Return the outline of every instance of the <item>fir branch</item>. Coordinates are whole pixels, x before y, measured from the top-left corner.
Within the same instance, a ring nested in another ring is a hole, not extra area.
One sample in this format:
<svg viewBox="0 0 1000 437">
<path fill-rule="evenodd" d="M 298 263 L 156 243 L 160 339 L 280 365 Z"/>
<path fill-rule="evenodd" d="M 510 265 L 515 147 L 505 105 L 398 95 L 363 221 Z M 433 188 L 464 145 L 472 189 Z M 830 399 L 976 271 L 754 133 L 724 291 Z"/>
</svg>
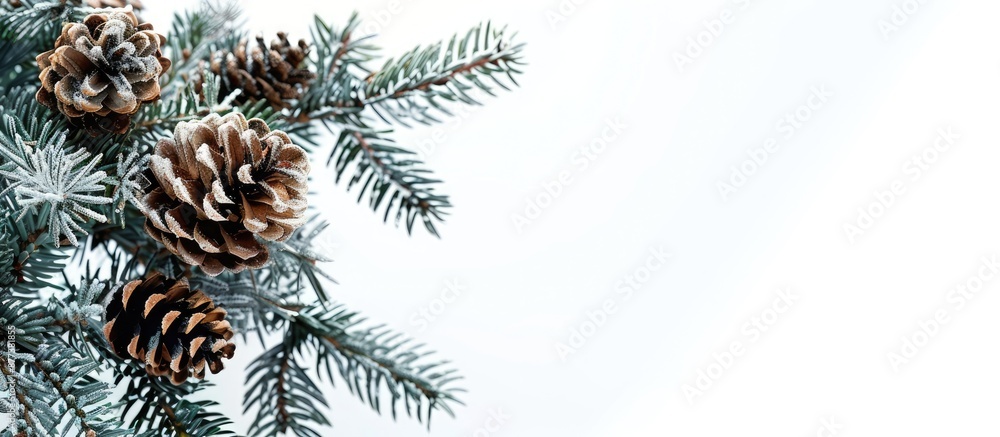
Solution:
<svg viewBox="0 0 1000 437">
<path fill-rule="evenodd" d="M 13 356 L 0 354 L 4 371 L 14 378 L 21 419 L 18 428 L 36 435 L 55 435 L 57 428 L 62 427 L 62 435 L 69 435 L 75 428 L 77 435 L 96 436 L 117 436 L 126 434 L 121 428 L 121 424 L 109 416 L 114 407 L 107 401 L 110 388 L 93 377 L 100 365 L 66 345 L 62 337 L 68 322 L 53 317 L 45 308 L 31 305 L 32 300 L 14 300 L 10 307 L 0 310 L 0 326 L 13 326 L 15 330 L 15 342 L 17 351 Z M 7 371 L 11 359 L 19 365 L 18 371 L 12 373 Z"/>
<path fill-rule="evenodd" d="M 361 101 L 356 91 L 363 86 L 363 82 L 357 78 L 358 74 L 370 73 L 365 64 L 374 58 L 377 48 L 369 43 L 370 36 L 358 38 L 354 35 L 362 22 L 355 11 L 343 27 L 337 28 L 327 23 L 318 16 L 314 16 L 314 23 L 310 30 L 312 36 L 314 51 L 309 60 L 312 69 L 317 75 L 293 109 L 291 118 L 300 122 L 305 122 L 347 116 L 358 113 L 362 108 Z"/>
<path fill-rule="evenodd" d="M 143 106 L 126 136 L 89 136 L 68 126 L 65 118 L 34 101 L 38 73 L 33 56 L 51 48 L 63 21 L 78 21 L 92 9 L 77 6 L 81 1 L 22 0 L 22 8 L 0 7 L 0 92 L 6 96 L 0 107 L 4 123 L 0 128 L 0 216 L 0 323 L 17 325 L 20 371 L 22 424 L 46 435 L 73 429 L 102 436 L 135 431 L 145 436 L 171 435 L 184 436 L 231 435 L 229 419 L 215 411 L 216 402 L 189 400 L 211 383 L 176 385 L 148 375 L 141 363 L 115 357 L 100 330 L 103 307 L 96 303 L 114 288 L 109 284 L 153 270 L 189 279 L 231 313 L 229 318 L 244 336 L 285 330 L 285 340 L 252 363 L 245 406 L 258 412 L 251 431 L 264 436 L 293 431 L 301 435 L 320 436 L 312 427 L 329 425 L 317 380 L 334 378 L 334 367 L 351 392 L 379 412 L 384 390 L 391 396 L 393 417 L 401 400 L 410 415 L 429 422 L 433 410 L 450 411 L 456 395 L 454 370 L 440 370 L 445 363 L 425 362 L 426 352 L 382 327 L 362 328 L 359 316 L 340 307 L 305 307 L 302 291 L 313 289 L 321 304 L 328 301 L 323 279 L 333 280 L 317 264 L 326 260 L 311 244 L 325 224 L 301 229 L 287 241 L 269 244 L 273 261 L 262 270 L 209 278 L 180 263 L 142 231 L 145 218 L 136 206 L 147 154 L 180 123 L 216 112 L 241 111 L 291 135 L 299 145 L 317 144 L 313 126 L 321 123 L 338 136 L 329 160 L 339 178 L 353 172 L 346 188 L 361 185 L 358 196 L 388 221 L 390 213 L 411 232 L 418 218 L 433 235 L 450 203 L 412 153 L 391 141 L 392 130 L 375 121 L 375 115 L 387 124 L 430 123 L 449 113 L 448 104 L 479 104 L 473 94 L 516 85 L 522 46 L 503 30 L 484 24 L 458 38 L 410 51 L 373 72 L 366 66 L 376 55 L 368 37 L 357 38 L 357 13 L 338 29 L 316 17 L 312 30 L 315 49 L 308 64 L 317 76 L 291 110 L 276 111 L 263 102 L 231 108 L 231 96 L 218 96 L 217 78 L 206 72 L 201 96 L 186 82 L 213 50 L 231 48 L 244 33 L 237 29 L 238 3 L 206 2 L 196 10 L 176 15 L 166 51 L 174 66 L 161 79 L 163 101 Z M 113 263 L 111 283 L 89 277 L 82 288 L 54 283 L 53 278 L 62 272 L 70 252 L 63 247 L 90 233 L 91 245 L 75 250 L 81 266 L 103 250 Z M 106 388 L 92 376 L 101 367 L 112 370 L 116 381 L 126 388 L 118 408 L 121 420 L 130 419 L 127 428 L 107 418 Z M 39 306 L 43 288 L 53 292 L 48 306 Z M 314 356 L 317 367 L 305 365 Z"/>
<path fill-rule="evenodd" d="M 346 382 L 350 391 L 378 412 L 382 412 L 380 400 L 384 385 L 391 397 L 391 410 L 393 417 L 397 418 L 397 404 L 402 400 L 408 414 L 429 425 L 433 411 L 441 410 L 452 416 L 451 403 L 461 404 L 456 395 L 464 390 L 452 387 L 452 383 L 462 378 L 453 369 L 439 370 L 448 361 L 430 362 L 421 361 L 432 353 L 423 350 L 421 345 L 411 345 L 411 341 L 380 326 L 359 328 L 364 319 L 340 306 L 331 308 L 315 307 L 297 312 L 276 309 L 289 323 L 295 338 L 305 338 L 308 346 L 317 356 L 317 363 L 332 383 L 334 366 L 338 369 L 341 379 Z"/>
<path fill-rule="evenodd" d="M 301 290 L 288 287 L 260 287 L 251 272 L 242 272 L 238 274 L 225 273 L 217 277 L 210 277 L 200 274 L 194 274 L 190 279 L 191 286 L 204 292 L 218 305 L 228 311 L 227 319 L 236 331 L 245 340 L 253 333 L 257 334 L 260 344 L 266 347 L 265 334 L 277 332 L 283 328 L 283 319 L 276 317 L 270 309 L 269 301 L 280 306 L 295 307 L 299 305 L 290 302 L 298 301 Z"/>
<path fill-rule="evenodd" d="M 191 436 L 230 436 L 236 434 L 228 428 L 234 424 L 229 418 L 211 409 L 218 407 L 218 403 L 213 401 L 190 402 L 188 399 L 197 393 L 214 386 L 209 382 L 188 383 L 178 386 L 172 384 L 165 377 L 155 377 L 148 374 L 142 364 L 131 360 L 122 360 L 112 354 L 100 329 L 95 323 L 87 327 L 84 340 L 81 344 L 86 344 L 98 356 L 100 361 L 113 370 L 115 384 L 127 388 L 121 400 L 120 417 L 123 421 L 130 417 L 127 428 L 145 437 L 160 436 L 186 437 Z"/>
<path fill-rule="evenodd" d="M 397 147 L 388 136 L 392 131 L 378 131 L 367 127 L 344 126 L 327 163 L 333 162 L 337 182 L 347 172 L 353 162 L 354 175 L 347 183 L 348 190 L 363 182 L 359 191 L 358 202 L 367 197 L 367 203 L 373 211 L 383 211 L 383 221 L 388 222 L 390 215 L 394 214 L 397 227 L 405 217 L 406 230 L 411 233 L 418 217 L 432 235 L 439 236 L 434 221 L 441 221 L 451 205 L 447 196 L 435 194 L 435 186 L 441 181 L 425 177 L 430 172 L 420 167 L 422 162 L 412 157 L 413 152 Z"/>
<path fill-rule="evenodd" d="M 35 87 L 26 86 L 18 87 L 12 87 L 0 86 L 0 91 L 5 97 L 0 103 L 0 119 L 5 119 L 9 117 L 17 121 L 15 129 L 5 122 L 0 125 L 0 141 L 7 143 L 12 143 L 18 134 L 25 138 L 38 139 L 43 135 L 43 130 L 54 132 L 66 130 L 63 117 L 57 117 L 44 106 L 38 103 L 35 96 L 37 91 Z M 37 69 L 31 70 L 37 78 Z"/>
<path fill-rule="evenodd" d="M 63 435 L 67 435 L 74 428 L 87 437 L 105 436 L 109 437 L 127 435 L 129 431 L 121 429 L 121 423 L 109 416 L 113 407 L 107 400 L 110 393 L 110 386 L 93 378 L 90 374 L 98 369 L 99 364 L 91 360 L 75 355 L 73 350 L 58 344 L 42 346 L 32 364 L 36 377 L 36 381 L 45 381 L 54 395 L 48 406 L 52 411 L 37 415 L 52 424 L 49 431 L 54 431 L 58 424 L 68 419 L 63 428 Z"/>
<path fill-rule="evenodd" d="M 34 418 L 36 414 L 34 410 L 34 404 L 22 387 L 26 387 L 26 384 L 20 384 L 23 375 L 18 372 L 13 371 L 10 364 L 11 360 L 17 361 L 19 357 L 22 361 L 31 355 L 8 355 L 5 350 L 0 356 L 0 371 L 3 375 L 3 379 L 0 383 L 0 387 L 5 391 L 9 390 L 10 381 L 15 381 L 15 403 L 11 405 L 14 410 L 17 429 L 34 429 L 36 420 Z"/>
<path fill-rule="evenodd" d="M 143 364 L 130 360 L 121 360 L 112 353 L 102 332 L 103 306 L 96 303 L 116 290 L 107 282 L 85 277 L 83 287 L 70 286 L 68 295 L 61 299 L 52 298 L 49 306 L 47 326 L 57 326 L 70 335 L 66 343 L 82 356 L 89 357 L 85 361 L 96 368 L 102 366 L 113 371 L 115 384 L 128 386 L 119 405 L 115 406 L 122 420 L 132 416 L 128 429 L 122 428 L 120 421 L 116 426 L 124 433 L 138 432 L 144 436 L 222 436 L 235 435 L 229 428 L 233 423 L 227 417 L 211 410 L 219 405 L 213 401 L 192 402 L 188 399 L 197 392 L 213 386 L 207 382 L 175 386 L 164 378 L 151 376 L 146 372 Z M 111 263 L 111 277 L 119 277 L 129 271 L 130 265 L 121 265 L 118 261 Z M 96 414 L 88 413 L 85 417 L 92 418 Z M 157 410 L 157 406 L 167 406 Z"/>
<path fill-rule="evenodd" d="M 0 14 L 0 39 L 21 41 L 31 46 L 34 52 L 39 53 L 52 49 L 60 28 L 64 22 L 79 21 L 84 17 L 86 10 L 69 3 L 65 0 L 57 1 L 35 0 L 21 0 L 22 6 L 6 13 Z"/>
<path fill-rule="evenodd" d="M 68 251 L 55 247 L 46 228 L 36 220 L 35 215 L 30 213 L 19 219 L 12 215 L 0 216 L 0 235 L 3 239 L 0 243 L 0 262 L 3 262 L 2 267 L 10 274 L 0 275 L 5 281 L 0 283 L 0 288 L 23 295 L 35 293 L 46 287 L 57 287 L 51 282 L 64 268 L 64 261 L 70 257 Z M 8 195 L 0 198 L 0 206 L 7 207 L 13 204 L 13 200 Z"/>
<path fill-rule="evenodd" d="M 163 95 L 170 95 L 186 86 L 185 82 L 190 76 L 191 72 L 198 68 L 201 60 L 206 59 L 216 47 L 239 36 L 237 30 L 242 24 L 240 4 L 234 1 L 203 0 L 196 9 L 175 14 L 171 29 L 167 53 L 168 57 L 171 61 L 171 68 L 163 78 Z"/>
<path fill-rule="evenodd" d="M 118 155 L 118 162 L 116 166 L 116 177 L 105 181 L 109 186 L 113 187 L 111 196 L 114 207 L 114 219 L 123 229 L 126 225 L 125 213 L 127 204 L 137 208 L 140 204 L 139 196 L 145 185 L 143 174 L 146 168 L 149 155 L 141 154 L 133 147 L 127 154 L 123 153 Z"/>
<path fill-rule="evenodd" d="M 256 416 L 249 428 L 250 435 L 259 436 L 277 436 L 292 431 L 299 436 L 322 437 L 320 433 L 313 429 L 312 424 L 326 426 L 331 425 L 320 407 L 329 407 L 316 383 L 310 377 L 306 369 L 298 361 L 297 355 L 304 339 L 294 331 L 289 331 L 282 342 L 261 355 L 247 368 L 247 390 L 244 397 L 244 414 L 256 408 Z"/>
<path fill-rule="evenodd" d="M 283 242 L 267 242 L 271 256 L 271 261 L 266 267 L 253 274 L 262 288 L 270 290 L 302 290 L 309 288 L 315 293 L 320 302 L 326 302 L 330 300 L 323 284 L 323 279 L 336 284 L 332 276 L 322 269 L 320 263 L 327 263 L 332 261 L 315 246 L 316 241 L 330 224 L 313 216 L 306 224 L 301 227 L 287 240 Z"/>
<path fill-rule="evenodd" d="M 505 90 L 517 85 L 515 75 L 520 74 L 522 44 L 516 44 L 512 42 L 516 35 L 509 35 L 505 28 L 496 28 L 487 22 L 471 29 L 462 37 L 455 35 L 447 43 L 441 42 L 425 47 L 417 47 L 394 60 L 390 58 L 380 70 L 369 77 L 364 92 L 363 105 L 370 107 L 386 122 L 394 121 L 406 126 L 406 120 L 410 119 L 425 124 L 439 121 L 430 110 L 434 109 L 446 115 L 452 115 L 442 101 L 479 105 L 478 101 L 469 93 L 473 90 L 478 90 L 494 96 L 494 85 Z"/>
<path fill-rule="evenodd" d="M 34 62 L 35 53 L 31 45 L 22 41 L 15 40 L 11 41 L 5 40 L 0 37 L 0 87 L 9 88 L 22 87 L 36 80 L 37 78 L 37 71 L 31 67 Z"/>
<path fill-rule="evenodd" d="M 0 140 L 0 155 L 4 162 L 0 166 L 0 173 L 10 181 L 7 190 L 13 190 L 22 210 L 19 220 L 28 212 L 38 212 L 39 220 L 47 223 L 47 228 L 53 235 L 54 244 L 58 247 L 62 235 L 74 246 L 78 244 L 77 234 L 88 234 L 81 224 L 89 221 L 106 222 L 108 217 L 99 210 L 103 206 L 111 203 L 112 199 L 96 194 L 105 191 L 103 183 L 107 175 L 102 171 L 94 171 L 100 160 L 100 156 L 93 157 L 83 149 L 68 153 L 63 147 L 65 134 L 55 136 L 44 128 L 38 140 L 26 141 L 16 132 L 13 143 Z M 13 117 L 5 116 L 4 121 L 8 126 L 8 131 L 17 131 Z"/>
</svg>

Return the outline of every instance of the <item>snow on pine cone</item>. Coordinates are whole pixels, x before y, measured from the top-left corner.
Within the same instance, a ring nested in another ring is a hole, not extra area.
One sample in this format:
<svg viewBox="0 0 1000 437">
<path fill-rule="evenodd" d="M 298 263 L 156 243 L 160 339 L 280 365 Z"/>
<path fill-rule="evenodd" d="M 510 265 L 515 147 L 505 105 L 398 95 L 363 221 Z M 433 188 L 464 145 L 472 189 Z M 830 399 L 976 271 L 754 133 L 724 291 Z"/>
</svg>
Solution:
<svg viewBox="0 0 1000 437">
<path fill-rule="evenodd" d="M 119 134 L 126 132 L 132 117 L 143 104 L 160 99 L 159 77 L 170 67 L 170 62 L 159 50 L 166 42 L 165 37 L 154 32 L 150 23 L 139 24 L 130 4 L 122 9 L 113 9 L 88 15 L 82 23 L 66 23 L 53 49 L 39 55 L 35 58 L 41 71 L 39 77 L 42 85 L 35 96 L 39 102 L 66 115 L 74 125 L 81 127 L 96 135 L 107 132 Z"/>
<path fill-rule="evenodd" d="M 248 46 L 249 41 L 245 39 L 241 40 L 233 51 L 217 51 L 212 54 L 207 65 L 210 71 L 221 78 L 220 97 L 226 97 L 238 88 L 241 92 L 235 99 L 236 103 L 255 102 L 266 99 L 274 109 L 290 108 L 289 100 L 297 100 L 316 76 L 303 64 L 309 53 L 309 44 L 300 39 L 296 45 L 292 45 L 284 33 L 278 32 L 276 38 L 268 46 L 261 35 L 256 37 L 256 44 Z M 202 91 L 203 79 L 200 73 L 193 77 L 197 93 Z"/>
<path fill-rule="evenodd" d="M 178 123 L 173 138 L 160 140 L 150 160 L 150 183 L 142 200 L 146 232 L 186 263 L 200 267 L 207 274 L 215 276 L 226 270 L 234 272 L 262 267 L 269 258 L 268 248 L 255 237 L 272 241 L 284 241 L 304 222 L 309 164 L 305 151 L 293 143 L 283 131 L 270 131 L 265 122 L 259 119 L 247 120 L 242 114 L 233 112 L 224 116 L 212 114 L 199 121 Z"/>
<path fill-rule="evenodd" d="M 161 273 L 154 273 L 144 278 L 130 282 L 116 292 L 106 309 L 107 322 L 103 331 L 113 351 L 120 357 L 132 358 L 144 363 L 149 374 L 156 376 L 168 376 L 173 384 L 180 384 L 192 376 L 199 379 L 204 378 L 206 367 L 214 374 L 224 369 L 223 358 L 231 359 L 235 350 L 235 344 L 229 341 L 234 335 L 229 322 L 225 320 L 227 313 L 201 291 L 191 290 L 186 279 L 174 280 L 165 278 Z"/>
</svg>

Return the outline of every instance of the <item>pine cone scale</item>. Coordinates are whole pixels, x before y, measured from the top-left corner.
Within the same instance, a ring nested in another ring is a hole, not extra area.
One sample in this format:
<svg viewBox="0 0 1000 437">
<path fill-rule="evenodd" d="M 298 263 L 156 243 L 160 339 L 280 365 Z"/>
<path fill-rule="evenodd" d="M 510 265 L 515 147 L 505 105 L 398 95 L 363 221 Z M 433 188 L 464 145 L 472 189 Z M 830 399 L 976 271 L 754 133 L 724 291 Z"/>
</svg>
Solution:
<svg viewBox="0 0 1000 437">
<path fill-rule="evenodd" d="M 181 315 L 180 311 L 173 310 L 167 313 L 164 317 L 161 323 L 161 334 L 164 335 L 170 330 L 171 326 L 177 318 Z M 184 333 L 190 333 L 189 332 Z"/>
</svg>

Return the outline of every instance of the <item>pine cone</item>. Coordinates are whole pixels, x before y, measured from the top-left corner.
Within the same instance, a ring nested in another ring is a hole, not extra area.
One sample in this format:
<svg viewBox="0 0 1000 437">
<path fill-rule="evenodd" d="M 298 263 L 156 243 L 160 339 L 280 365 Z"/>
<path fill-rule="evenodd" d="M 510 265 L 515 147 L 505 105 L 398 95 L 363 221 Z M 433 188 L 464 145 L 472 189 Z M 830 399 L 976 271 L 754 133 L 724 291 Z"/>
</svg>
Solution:
<svg viewBox="0 0 1000 437">
<path fill-rule="evenodd" d="M 96 135 L 106 132 L 120 134 L 127 131 L 132 115 L 138 111 L 141 104 L 157 100 L 160 96 L 159 76 L 170 67 L 170 61 L 161 54 L 160 47 L 165 44 L 165 38 L 153 32 L 150 23 L 139 24 L 131 6 L 88 15 L 82 23 L 66 23 L 53 49 L 35 57 L 40 69 L 41 86 L 35 97 L 39 102 L 66 115 L 72 123 Z"/>
<path fill-rule="evenodd" d="M 130 357 L 145 363 L 147 373 L 156 376 L 169 375 L 173 384 L 181 384 L 190 376 L 200 379 L 204 378 L 206 365 L 214 375 L 224 368 L 222 358 L 231 359 L 235 350 L 235 344 L 229 341 L 234 335 L 229 322 L 225 320 L 226 311 L 215 306 L 214 302 L 201 291 L 191 290 L 186 280 L 166 279 L 161 273 L 153 273 L 145 278 L 130 282 L 115 293 L 106 310 L 107 323 L 104 327 L 104 334 L 115 353 L 124 358 Z"/>
<path fill-rule="evenodd" d="M 274 109 L 290 108 L 289 100 L 297 100 L 307 87 L 315 75 L 302 65 L 309 52 L 309 45 L 303 40 L 299 40 L 297 46 L 292 46 L 285 33 L 278 32 L 276 39 L 267 47 L 262 36 L 256 37 L 256 44 L 248 50 L 248 40 L 242 40 L 233 52 L 218 51 L 212 54 L 209 64 L 210 71 L 221 77 L 220 97 L 226 97 L 238 88 L 242 92 L 235 100 L 238 104 L 267 100 Z M 201 93 L 203 80 L 199 75 L 195 80 L 195 90 Z"/>
<path fill-rule="evenodd" d="M 280 242 L 290 237 L 293 231 L 304 222 L 309 164 L 305 151 L 292 143 L 283 131 L 270 131 L 265 122 L 259 119 L 246 120 L 242 114 L 233 112 L 223 117 L 213 113 L 200 121 L 178 123 L 173 137 L 159 141 L 150 160 L 151 182 L 142 201 L 146 232 L 186 263 L 201 267 L 205 273 L 215 276 L 226 270 L 234 272 L 263 266 L 269 258 L 267 247 L 254 237 Z"/>
</svg>

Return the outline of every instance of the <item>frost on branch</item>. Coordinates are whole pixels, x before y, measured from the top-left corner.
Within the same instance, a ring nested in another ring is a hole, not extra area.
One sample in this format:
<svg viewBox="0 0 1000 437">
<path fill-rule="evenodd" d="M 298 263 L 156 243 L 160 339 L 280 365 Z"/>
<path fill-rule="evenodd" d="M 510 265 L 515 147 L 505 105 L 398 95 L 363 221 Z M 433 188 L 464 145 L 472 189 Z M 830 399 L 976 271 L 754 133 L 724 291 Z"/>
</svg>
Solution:
<svg viewBox="0 0 1000 437">
<path fill-rule="evenodd" d="M 93 220 L 106 223 L 107 219 L 98 206 L 111 203 L 112 199 L 102 195 L 106 187 L 101 183 L 107 178 L 106 172 L 94 170 L 101 156 L 92 156 L 84 150 L 69 152 L 64 148 L 65 134 L 61 134 L 46 144 L 25 141 L 20 135 L 14 135 L 14 144 L 3 144 L 0 153 L 7 162 L 0 167 L 0 174 L 7 179 L 9 185 L 3 194 L 12 190 L 21 209 L 18 219 L 30 212 L 39 214 L 39 222 L 47 222 L 47 229 L 53 235 L 54 244 L 58 247 L 63 236 L 73 245 L 78 245 L 78 234 L 86 236 L 86 231 L 78 224 Z M 13 118 L 5 117 L 13 132 Z"/>
</svg>

